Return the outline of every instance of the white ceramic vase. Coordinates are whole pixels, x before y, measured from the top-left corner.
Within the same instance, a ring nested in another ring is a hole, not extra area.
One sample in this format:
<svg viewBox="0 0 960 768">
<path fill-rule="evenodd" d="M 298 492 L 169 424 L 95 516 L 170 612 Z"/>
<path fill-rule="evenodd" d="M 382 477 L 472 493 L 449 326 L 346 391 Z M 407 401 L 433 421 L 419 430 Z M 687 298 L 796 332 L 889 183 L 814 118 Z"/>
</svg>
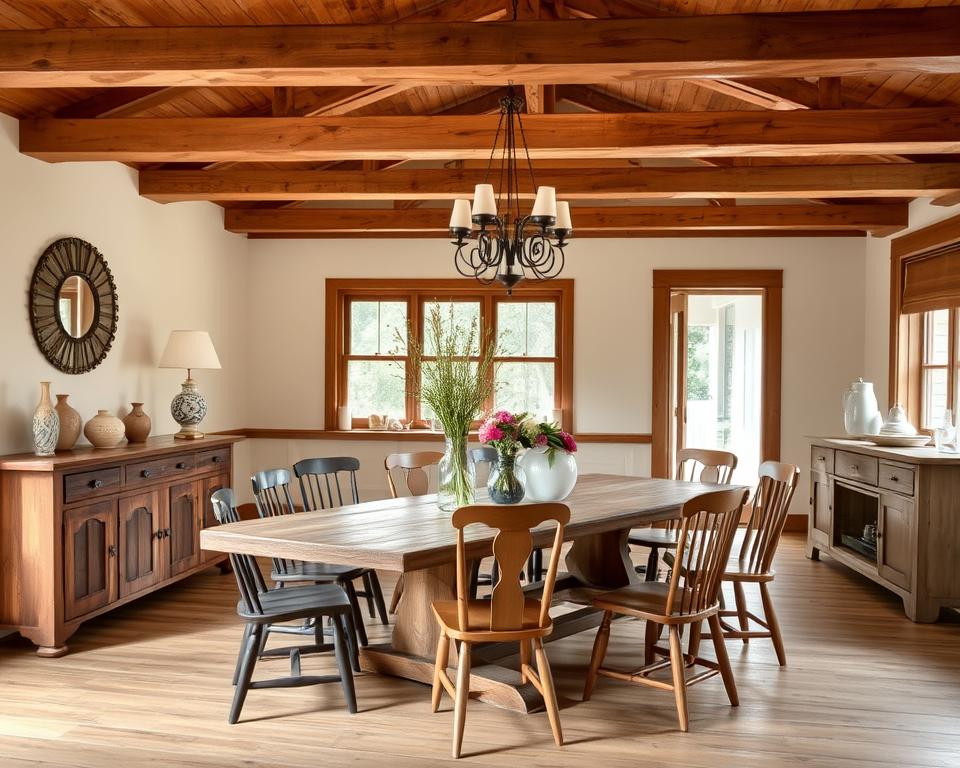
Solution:
<svg viewBox="0 0 960 768">
<path fill-rule="evenodd" d="M 883 418 L 880 413 L 872 382 L 864 382 L 862 378 L 855 382 L 843 393 L 842 402 L 844 414 L 844 424 L 847 434 L 855 437 L 878 434 L 883 423 Z"/>
<path fill-rule="evenodd" d="M 554 460 L 551 467 L 547 454 L 547 448 L 530 448 L 517 460 L 525 475 L 525 500 L 542 502 L 563 500 L 571 493 L 577 481 L 578 471 L 576 460 L 573 454 L 560 450 L 554 451 Z"/>
</svg>

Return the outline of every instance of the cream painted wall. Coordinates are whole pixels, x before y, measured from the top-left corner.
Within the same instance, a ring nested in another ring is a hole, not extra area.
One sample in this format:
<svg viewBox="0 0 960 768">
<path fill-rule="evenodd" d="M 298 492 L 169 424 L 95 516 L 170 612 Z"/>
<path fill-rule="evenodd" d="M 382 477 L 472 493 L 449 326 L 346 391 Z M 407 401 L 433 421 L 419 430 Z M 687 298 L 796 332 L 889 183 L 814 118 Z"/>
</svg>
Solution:
<svg viewBox="0 0 960 768">
<path fill-rule="evenodd" d="M 651 422 L 652 269 L 717 268 L 784 269 L 784 289 L 782 458 L 808 467 L 808 435 L 835 433 L 842 428 L 839 402 L 841 389 L 864 370 L 864 240 L 843 238 L 785 239 L 728 238 L 578 240 L 569 248 L 565 276 L 575 279 L 574 430 L 582 432 L 650 432 Z M 323 419 L 324 277 L 451 277 L 451 247 L 441 238 L 426 240 L 287 240 L 250 242 L 250 341 L 258 362 L 248 370 L 249 427 L 322 428 Z M 401 446 L 380 442 L 336 441 L 289 442 L 257 440 L 251 450 L 252 466 L 284 465 L 308 455 L 358 455 L 366 466 L 361 483 L 367 493 L 385 493 L 386 487 L 379 467 L 384 454 Z M 581 470 L 643 474 L 649 472 L 648 446 L 584 445 L 580 457 Z M 806 497 L 802 493 L 794 511 L 803 511 Z"/>
<path fill-rule="evenodd" d="M 125 416 L 132 400 L 143 401 L 157 433 L 171 433 L 177 428 L 169 413 L 169 404 L 185 373 L 155 367 L 171 328 L 209 329 L 221 360 L 222 371 L 197 371 L 196 378 L 208 398 L 210 411 L 204 426 L 210 430 L 236 427 L 246 420 L 246 359 L 247 240 L 223 231 L 221 210 L 204 202 L 162 206 L 138 197 L 135 171 L 115 163 L 46 164 L 18 153 L 17 121 L 0 114 L 0 229 L 3 239 L 3 279 L 0 283 L 0 356 L 6 367 L 0 382 L 0 454 L 31 449 L 30 419 L 39 397 L 39 380 L 52 380 L 55 393 L 70 393 L 70 402 L 86 420 L 102 407 Z M 119 323 L 116 341 L 105 362 L 87 374 L 72 376 L 58 372 L 42 356 L 33 340 L 28 317 L 28 289 L 35 263 L 48 243 L 63 236 L 78 236 L 99 247 L 114 274 L 119 296 Z"/>
</svg>

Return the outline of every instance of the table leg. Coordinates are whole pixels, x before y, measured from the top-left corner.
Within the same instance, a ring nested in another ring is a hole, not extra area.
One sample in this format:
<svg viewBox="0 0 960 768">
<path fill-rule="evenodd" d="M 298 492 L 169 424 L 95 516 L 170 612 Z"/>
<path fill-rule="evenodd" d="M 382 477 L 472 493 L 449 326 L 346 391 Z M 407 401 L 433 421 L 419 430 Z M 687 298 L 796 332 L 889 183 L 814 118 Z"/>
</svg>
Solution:
<svg viewBox="0 0 960 768">
<path fill-rule="evenodd" d="M 629 528 L 618 531 L 610 531 L 578 538 L 572 544 L 565 558 L 566 570 L 585 585 L 613 589 L 640 582 L 630 557 L 628 542 Z"/>
</svg>

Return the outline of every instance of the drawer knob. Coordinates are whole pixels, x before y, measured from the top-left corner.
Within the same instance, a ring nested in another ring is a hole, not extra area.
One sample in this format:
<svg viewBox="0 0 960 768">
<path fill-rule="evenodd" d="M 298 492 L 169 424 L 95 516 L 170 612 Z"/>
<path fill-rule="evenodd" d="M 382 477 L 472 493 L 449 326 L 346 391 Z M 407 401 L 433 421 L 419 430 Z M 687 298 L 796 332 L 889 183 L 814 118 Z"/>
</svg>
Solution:
<svg viewBox="0 0 960 768">
<path fill-rule="evenodd" d="M 94 479 L 88 483 L 89 487 L 93 489 L 97 489 L 101 488 L 103 484 L 102 480 L 98 479 Z"/>
<path fill-rule="evenodd" d="M 181 470 L 186 468 L 187 466 L 185 462 L 178 462 L 176 465 L 176 469 L 180 469 Z"/>
<path fill-rule="evenodd" d="M 142 477 L 147 478 L 151 477 L 153 473 L 151 469 L 145 469 L 141 471 L 141 475 Z"/>
<path fill-rule="evenodd" d="M 107 549 L 108 556 L 114 557 L 118 554 L 118 549 L 116 545 L 109 545 Z"/>
<path fill-rule="evenodd" d="M 895 475 L 891 475 L 889 479 L 893 482 L 899 482 L 900 480 L 900 478 L 899 477 Z"/>
<path fill-rule="evenodd" d="M 221 456 L 217 455 L 214 455 L 211 460 L 213 464 L 220 463 L 222 460 Z"/>
<path fill-rule="evenodd" d="M 858 464 L 853 464 L 852 467 L 851 467 L 854 472 L 858 472 L 859 470 L 859 468 Z"/>
</svg>

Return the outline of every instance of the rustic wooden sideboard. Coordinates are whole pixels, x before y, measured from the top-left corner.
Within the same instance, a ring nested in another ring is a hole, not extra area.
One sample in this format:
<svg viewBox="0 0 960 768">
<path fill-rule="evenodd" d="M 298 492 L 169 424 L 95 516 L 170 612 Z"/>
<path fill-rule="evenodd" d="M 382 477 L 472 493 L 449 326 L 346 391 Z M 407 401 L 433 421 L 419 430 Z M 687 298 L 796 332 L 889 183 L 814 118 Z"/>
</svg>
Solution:
<svg viewBox="0 0 960 768">
<path fill-rule="evenodd" d="M 821 551 L 897 594 L 902 599 L 906 616 L 917 622 L 935 622 L 942 607 L 960 607 L 960 456 L 940 454 L 932 447 L 907 449 L 881 447 L 855 440 L 819 438 L 813 440 L 811 459 L 810 514 L 808 529 L 808 556 L 817 560 Z"/>
<path fill-rule="evenodd" d="M 84 621 L 224 560 L 223 554 L 200 550 L 199 530 L 215 523 L 208 497 L 216 489 L 230 485 L 235 436 L 211 436 L 192 441 L 174 440 L 173 436 L 157 436 L 144 443 L 108 449 L 80 448 L 43 459 L 28 453 L 0 458 L 0 629 L 16 630 L 36 644 L 38 655 L 52 657 L 67 653 L 66 641 Z"/>
</svg>

